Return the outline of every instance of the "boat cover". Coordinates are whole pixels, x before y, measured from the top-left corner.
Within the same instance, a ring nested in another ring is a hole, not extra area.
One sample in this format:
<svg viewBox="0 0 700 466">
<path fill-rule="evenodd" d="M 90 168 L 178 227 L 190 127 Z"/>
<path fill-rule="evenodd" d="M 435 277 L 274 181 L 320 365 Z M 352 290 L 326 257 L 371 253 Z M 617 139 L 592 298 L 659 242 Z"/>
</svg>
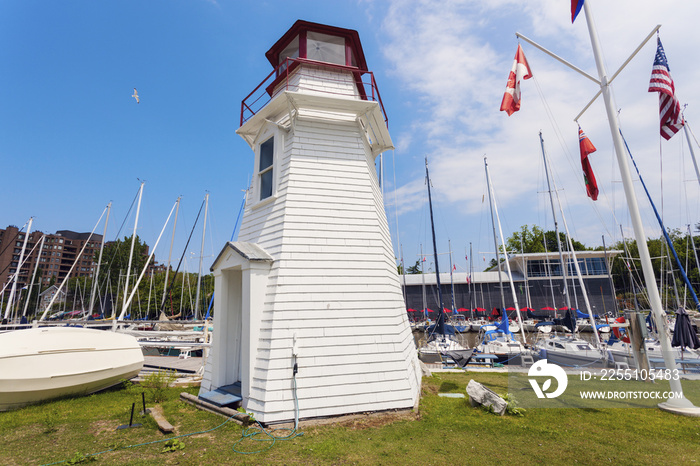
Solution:
<svg viewBox="0 0 700 466">
<path fill-rule="evenodd" d="M 551 316 L 549 315 L 536 314 L 531 311 L 528 308 L 526 316 L 531 319 L 541 320 L 545 320 L 550 319 Z"/>
<path fill-rule="evenodd" d="M 590 316 L 586 313 L 584 313 L 577 309 L 576 312 L 576 318 L 583 319 L 588 319 L 589 317 Z M 595 314 L 593 315 L 594 319 L 598 319 L 599 317 L 599 315 Z"/>
<path fill-rule="evenodd" d="M 461 350 L 449 351 L 444 354 L 453 359 L 460 367 L 465 368 L 471 359 L 475 350 L 473 349 L 466 350 Z"/>
</svg>

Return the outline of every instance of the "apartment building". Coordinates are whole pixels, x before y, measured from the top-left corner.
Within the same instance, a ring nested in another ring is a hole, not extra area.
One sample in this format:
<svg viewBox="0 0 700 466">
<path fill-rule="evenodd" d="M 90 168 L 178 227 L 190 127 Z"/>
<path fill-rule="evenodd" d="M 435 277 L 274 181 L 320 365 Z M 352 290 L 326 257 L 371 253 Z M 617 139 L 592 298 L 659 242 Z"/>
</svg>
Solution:
<svg viewBox="0 0 700 466">
<path fill-rule="evenodd" d="M 38 261 L 39 267 L 42 271 L 41 278 L 42 288 L 49 284 L 54 277 L 59 284 L 70 272 L 70 278 L 77 277 L 90 277 L 96 272 L 97 264 L 96 260 L 102 240 L 102 234 L 79 233 L 68 230 L 60 230 L 53 234 L 47 234 L 40 231 L 35 231 L 30 233 L 25 250 L 23 263 L 18 278 L 18 290 L 30 284 L 33 273 Z M 22 248 L 26 234 L 15 226 L 9 226 L 4 229 L 0 229 L 0 286 L 4 287 L 16 272 L 19 265 Z M 152 262 L 150 269 L 157 273 L 166 270 L 164 266 Z M 39 251 L 42 237 L 45 237 L 43 248 Z"/>
</svg>

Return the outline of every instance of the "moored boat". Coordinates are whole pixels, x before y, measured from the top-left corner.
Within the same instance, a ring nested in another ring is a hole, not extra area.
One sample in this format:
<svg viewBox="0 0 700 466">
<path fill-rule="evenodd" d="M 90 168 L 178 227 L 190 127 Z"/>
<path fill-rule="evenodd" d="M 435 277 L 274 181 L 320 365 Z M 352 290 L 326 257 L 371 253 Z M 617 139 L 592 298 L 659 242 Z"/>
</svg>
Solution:
<svg viewBox="0 0 700 466">
<path fill-rule="evenodd" d="M 0 334 L 0 412 L 49 399 L 72 395 L 86 395 L 109 387 L 136 376 L 143 366 L 144 359 L 140 346 L 134 337 L 119 333 L 75 327 L 41 327 Z"/>
</svg>

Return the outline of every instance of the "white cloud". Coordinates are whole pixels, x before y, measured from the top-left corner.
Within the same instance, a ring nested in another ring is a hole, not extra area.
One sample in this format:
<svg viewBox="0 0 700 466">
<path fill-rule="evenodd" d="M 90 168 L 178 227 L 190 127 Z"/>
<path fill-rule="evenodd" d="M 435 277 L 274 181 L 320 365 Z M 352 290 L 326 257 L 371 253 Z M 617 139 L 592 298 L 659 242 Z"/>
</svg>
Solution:
<svg viewBox="0 0 700 466">
<path fill-rule="evenodd" d="M 622 223 L 625 217 L 618 172 L 602 100 L 598 99 L 581 118 L 580 124 L 599 150 L 591 158 L 601 189 L 601 198 L 594 206 L 586 197 L 580 168 L 574 117 L 598 91 L 597 86 L 523 41 L 523 47 L 536 78 L 523 83 L 523 109 L 510 117 L 498 110 L 517 43 L 513 34 L 519 31 L 597 78 L 584 16 L 571 25 L 567 2 L 548 0 L 534 2 L 508 1 L 449 0 L 438 3 L 425 0 L 392 0 L 381 28 L 386 42 L 383 53 L 395 78 L 406 91 L 415 110 L 408 128 L 400 128 L 395 139 L 398 159 L 414 160 L 410 179 L 398 180 L 399 213 L 405 214 L 420 208 L 424 190 L 423 175 L 416 165 L 423 154 L 429 154 L 436 197 L 455 209 L 455 214 L 466 216 L 484 210 L 480 200 L 485 192 L 483 158 L 486 154 L 502 208 L 515 220 L 513 225 L 537 223 L 535 215 L 543 179 L 538 131 L 542 130 L 560 188 L 564 188 L 572 217 L 569 221 L 586 243 L 600 244 L 600 232 L 619 230 L 612 222 L 612 210 Z M 610 76 L 658 22 L 666 24 L 661 33 L 680 101 L 685 102 L 695 94 L 691 86 L 700 78 L 694 57 L 700 33 L 694 23 L 700 12 L 700 3 L 673 0 L 662 4 L 648 0 L 621 0 L 614 2 L 590 1 Z M 656 46 L 653 38 L 617 79 L 613 87 L 623 129 L 655 200 L 660 200 L 658 113 L 656 94 L 647 93 L 649 75 Z M 688 179 L 694 176 L 677 156 L 683 135 L 678 135 L 669 143 L 662 143 L 666 167 L 663 172 L 665 187 L 674 186 L 664 194 L 669 213 L 668 226 L 684 223 L 683 217 L 697 215 L 697 184 L 680 190 L 679 172 Z M 639 198 L 652 235 L 657 233 L 645 199 Z M 678 207 L 687 190 L 692 204 L 682 213 Z M 410 150 L 415 157 L 400 152 Z M 689 106 L 688 118 L 694 114 Z"/>
</svg>

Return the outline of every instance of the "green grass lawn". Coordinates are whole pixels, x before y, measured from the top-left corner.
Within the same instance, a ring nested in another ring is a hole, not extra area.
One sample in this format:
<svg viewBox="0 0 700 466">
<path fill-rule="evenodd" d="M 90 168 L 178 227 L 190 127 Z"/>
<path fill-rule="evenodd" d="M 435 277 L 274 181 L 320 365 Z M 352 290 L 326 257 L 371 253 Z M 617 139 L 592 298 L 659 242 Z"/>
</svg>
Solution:
<svg viewBox="0 0 700 466">
<path fill-rule="evenodd" d="M 264 434 L 241 440 L 244 428 L 237 423 L 229 422 L 214 430 L 225 421 L 223 417 L 200 410 L 179 400 L 180 389 L 168 389 L 161 405 L 168 421 L 176 427 L 176 434 L 162 435 L 151 417 L 136 416 L 135 421 L 144 424 L 139 428 L 116 430 L 119 425 L 128 423 L 132 402 L 140 409 L 142 388 L 137 386 L 122 387 L 86 397 L 65 399 L 0 414 L 0 464 L 53 464 L 97 453 L 95 464 L 178 464 L 182 465 L 257 464 L 369 464 L 377 465 L 432 464 L 640 464 L 692 464 L 700 460 L 700 418 L 681 417 L 652 408 L 577 409 L 571 408 L 526 409 L 522 416 L 498 416 L 480 408 L 472 408 L 467 399 L 438 397 L 438 392 L 465 393 L 465 388 L 471 377 L 502 395 L 509 390 L 508 374 L 473 373 L 441 373 L 423 379 L 423 392 L 419 414 L 397 413 L 381 417 L 369 416 L 345 420 L 339 424 L 322 426 L 301 426 L 302 436 L 279 441 L 260 453 L 244 454 L 233 451 L 256 451 L 269 447 L 271 443 L 258 441 Z M 700 406 L 700 380 L 682 383 L 689 399 Z M 197 434 L 178 439 L 185 448 L 163 453 L 164 441 L 189 433 Z M 151 394 L 147 392 L 147 404 L 152 405 Z M 185 389 L 192 394 L 198 389 Z"/>
</svg>

